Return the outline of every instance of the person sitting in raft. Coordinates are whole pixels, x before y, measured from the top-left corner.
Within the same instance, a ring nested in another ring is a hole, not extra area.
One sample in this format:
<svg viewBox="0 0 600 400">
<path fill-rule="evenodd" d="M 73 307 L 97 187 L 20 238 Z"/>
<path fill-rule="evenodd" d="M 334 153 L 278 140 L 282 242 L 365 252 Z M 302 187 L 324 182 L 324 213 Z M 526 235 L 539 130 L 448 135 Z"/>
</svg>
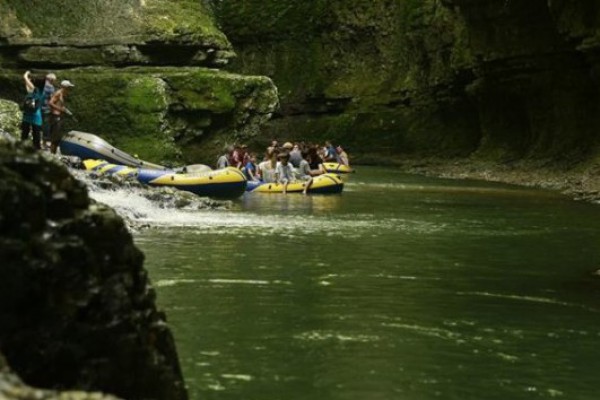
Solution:
<svg viewBox="0 0 600 400">
<path fill-rule="evenodd" d="M 292 148 L 290 152 L 290 162 L 294 167 L 295 168 L 299 168 L 301 162 L 303 158 L 302 156 L 302 152 L 299 145 L 295 143 Z"/>
<path fill-rule="evenodd" d="M 218 158 L 216 166 L 217 169 L 222 169 L 228 167 L 230 164 L 229 160 L 230 160 L 231 153 L 233 152 L 233 147 L 229 146 L 224 149 L 224 153 Z"/>
<path fill-rule="evenodd" d="M 317 147 L 310 147 L 308 151 L 308 155 L 307 160 L 309 164 L 311 171 L 311 176 L 317 176 L 325 173 L 326 171 L 323 165 L 323 161 L 321 157 L 320 157 L 318 153 Z"/>
<path fill-rule="evenodd" d="M 301 153 L 302 158 L 300 162 L 298 167 L 295 172 L 298 179 L 305 182 L 303 192 L 304 195 L 306 195 L 308 190 L 313 183 L 313 179 L 311 173 L 311 169 L 308 160 L 308 156 L 309 154 L 306 150 Z"/>
<path fill-rule="evenodd" d="M 245 166 L 244 170 L 244 174 L 246 175 L 247 180 L 252 181 L 256 181 L 258 180 L 257 171 L 256 160 L 256 156 L 253 154 L 249 153 L 248 157 L 248 161 Z"/>
<path fill-rule="evenodd" d="M 242 152 L 242 158 L 243 166 L 245 166 L 250 160 L 251 154 L 248 149 L 248 147 L 246 144 L 242 144 L 241 146 Z"/>
<path fill-rule="evenodd" d="M 324 151 L 324 157 L 323 157 L 326 162 L 338 162 L 337 158 L 337 154 L 335 149 L 329 140 L 325 142 Z"/>
<path fill-rule="evenodd" d="M 236 144 L 230 158 L 230 165 L 236 168 L 241 169 L 243 166 L 243 151 L 240 145 Z"/>
<path fill-rule="evenodd" d="M 271 183 L 275 182 L 275 171 L 277 164 L 277 154 L 275 150 L 270 147 L 267 151 L 264 161 L 259 164 L 257 169 L 257 173 L 262 181 L 266 183 Z"/>
<path fill-rule="evenodd" d="M 276 183 L 280 183 L 284 185 L 283 192 L 285 195 L 287 192 L 287 187 L 289 183 L 294 181 L 294 171 L 292 166 L 289 162 L 290 157 L 288 153 L 283 153 L 278 156 L 279 161 L 277 164 L 275 172 L 275 177 Z"/>
<path fill-rule="evenodd" d="M 348 166 L 349 166 L 349 159 L 347 154 L 344 150 L 339 144 L 336 149 L 336 151 L 338 155 L 338 162 L 343 165 Z"/>
</svg>

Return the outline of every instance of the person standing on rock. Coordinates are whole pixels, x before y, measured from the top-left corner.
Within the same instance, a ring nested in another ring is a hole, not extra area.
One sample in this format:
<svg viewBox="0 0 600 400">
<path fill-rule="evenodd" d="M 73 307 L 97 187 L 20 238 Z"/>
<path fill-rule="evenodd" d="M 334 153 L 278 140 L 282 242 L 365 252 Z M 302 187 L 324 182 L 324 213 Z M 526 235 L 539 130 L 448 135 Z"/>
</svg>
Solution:
<svg viewBox="0 0 600 400">
<path fill-rule="evenodd" d="M 44 79 L 36 79 L 32 80 L 30 71 L 26 71 L 23 76 L 27 93 L 23 106 L 23 114 L 21 126 L 21 140 L 24 141 L 28 139 L 30 131 L 32 134 L 33 144 L 36 149 L 41 149 L 40 140 L 40 135 L 42 127 L 42 106 L 44 102 L 44 92 L 43 94 L 44 83 Z"/>
<path fill-rule="evenodd" d="M 63 130 L 64 114 L 71 115 L 73 114 L 67 109 L 65 100 L 68 96 L 70 89 L 75 86 L 69 80 L 63 80 L 61 83 L 61 88 L 57 91 L 54 94 L 48 103 L 52 114 L 50 124 L 51 153 L 56 154 L 58 146 L 63 136 Z"/>
<path fill-rule="evenodd" d="M 43 127 L 43 144 L 45 148 L 49 148 L 50 144 L 51 108 L 50 110 L 49 102 L 55 92 L 54 82 L 56 81 L 56 75 L 53 73 L 47 73 L 44 88 L 45 101 L 42 107 Z"/>
</svg>

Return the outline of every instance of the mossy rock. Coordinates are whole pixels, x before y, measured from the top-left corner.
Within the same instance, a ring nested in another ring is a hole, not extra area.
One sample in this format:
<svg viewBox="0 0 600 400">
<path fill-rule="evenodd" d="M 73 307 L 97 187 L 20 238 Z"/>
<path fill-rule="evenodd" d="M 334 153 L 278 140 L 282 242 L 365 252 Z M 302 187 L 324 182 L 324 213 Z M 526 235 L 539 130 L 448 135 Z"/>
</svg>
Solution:
<svg viewBox="0 0 600 400">
<path fill-rule="evenodd" d="M 0 41 L 5 44 L 0 50 L 0 59 L 5 65 L 56 66 L 65 67 L 99 65 L 187 65 L 218 66 L 227 64 L 235 54 L 228 40 L 215 24 L 212 14 L 200 0 L 102 0 L 98 1 L 76 0 L 65 0 L 59 8 L 53 3 L 40 0 L 33 0 L 26 3 L 16 0 L 0 0 Z"/>
<path fill-rule="evenodd" d="M 265 77 L 240 75 L 216 70 L 200 68 L 129 68 L 116 70 L 105 68 L 85 68 L 59 72 L 59 80 L 70 79 L 75 85 L 67 99 L 68 106 L 75 114 L 77 120 L 67 119 L 65 128 L 85 131 L 99 135 L 118 147 L 149 161 L 168 164 L 206 163 L 212 164 L 224 141 L 228 142 L 246 140 L 258 134 L 260 125 L 276 110 L 278 103 L 277 91 L 271 80 Z M 0 71 L 1 95 L 18 100 L 22 95 L 22 77 L 11 71 Z"/>
<path fill-rule="evenodd" d="M 29 42 L 36 40 L 42 44 L 46 38 L 60 41 L 76 40 L 77 45 L 96 43 L 127 43 L 151 40 L 179 43 L 201 42 L 207 46 L 226 48 L 230 47 L 228 40 L 214 24 L 210 11 L 206 9 L 202 1 L 188 0 L 104 0 L 97 1 L 79 0 L 62 0 L 60 8 L 53 3 L 41 0 L 32 0 L 25 3 L 18 0 L 0 0 L 0 8 L 9 18 L 0 26 L 4 28 L 0 33 L 12 32 L 11 40 L 23 39 Z"/>
<path fill-rule="evenodd" d="M 21 120 L 22 120 L 22 112 L 21 112 L 18 104 L 12 101 L 0 99 L 0 129 L 16 138 L 19 137 Z"/>
</svg>

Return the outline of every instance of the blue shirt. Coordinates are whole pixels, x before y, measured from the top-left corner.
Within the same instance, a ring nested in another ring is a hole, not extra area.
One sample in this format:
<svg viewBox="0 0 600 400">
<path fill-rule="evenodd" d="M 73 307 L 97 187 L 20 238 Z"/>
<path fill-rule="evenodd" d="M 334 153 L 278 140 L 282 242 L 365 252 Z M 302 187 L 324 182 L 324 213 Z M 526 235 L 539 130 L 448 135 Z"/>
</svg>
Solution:
<svg viewBox="0 0 600 400">
<path fill-rule="evenodd" d="M 23 112 L 23 116 L 22 121 L 33 125 L 40 126 L 42 125 L 42 106 L 44 103 L 45 97 L 44 93 L 35 88 L 32 95 L 36 101 L 36 107 L 35 111 L 31 113 L 27 112 Z"/>
<path fill-rule="evenodd" d="M 45 113 L 50 113 L 50 108 L 48 103 L 55 91 L 55 87 L 51 84 L 47 82 L 45 84 L 43 93 L 45 97 L 42 108 L 42 112 Z"/>
<path fill-rule="evenodd" d="M 248 180 L 252 179 L 252 178 L 249 173 L 250 170 L 255 177 L 256 175 L 256 166 L 252 162 L 248 162 L 245 167 L 245 171 L 244 171 L 247 178 Z"/>
</svg>

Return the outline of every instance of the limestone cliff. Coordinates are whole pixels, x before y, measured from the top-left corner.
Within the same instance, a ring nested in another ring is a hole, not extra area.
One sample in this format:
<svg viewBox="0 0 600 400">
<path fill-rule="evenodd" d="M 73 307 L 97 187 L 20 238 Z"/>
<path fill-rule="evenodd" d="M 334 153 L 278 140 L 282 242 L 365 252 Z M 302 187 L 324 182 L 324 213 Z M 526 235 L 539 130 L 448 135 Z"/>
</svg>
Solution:
<svg viewBox="0 0 600 400">
<path fill-rule="evenodd" d="M 331 138 L 351 146 L 354 153 L 374 152 L 379 155 L 405 153 L 451 156 L 471 155 L 500 160 L 542 158 L 580 161 L 597 153 L 600 122 L 598 95 L 598 63 L 600 8 L 597 1 L 545 0 L 344 0 L 302 2 L 272 0 L 234 0 L 213 3 L 223 29 L 239 55 L 229 68 L 242 73 L 265 74 L 273 78 L 281 93 L 281 110 L 268 126 L 269 133 L 317 139 Z"/>
<path fill-rule="evenodd" d="M 68 120 L 67 129 L 75 128 L 101 135 L 127 151 L 158 163 L 213 163 L 225 143 L 250 140 L 258 134 L 260 125 L 269 118 L 278 106 L 277 90 L 268 77 L 238 75 L 217 70 L 229 62 L 235 54 L 225 35 L 215 25 L 211 15 L 200 0 L 65 0 L 58 8 L 55 3 L 39 0 L 24 3 L 16 0 L 0 0 L 0 97 L 19 102 L 24 92 L 21 74 L 27 69 L 33 69 L 35 75 L 42 76 L 52 69 L 60 80 L 68 79 L 75 83 L 69 103 L 78 120 Z"/>
<path fill-rule="evenodd" d="M 0 142 L 0 268 L 0 349 L 11 367 L 27 384 L 43 388 L 103 391 L 128 399 L 187 399 L 186 392 L 172 336 L 165 322 L 165 316 L 155 307 L 155 295 L 143 266 L 143 255 L 136 247 L 121 218 L 108 207 L 90 202 L 85 186 L 70 175 L 65 167 L 49 157 L 28 147 Z"/>
<path fill-rule="evenodd" d="M 188 0 L 70 0 L 62 1 L 59 7 L 56 3 L 40 0 L 23 1 L 17 0 L 0 0 L 0 51 L 0 63 L 6 66 L 54 68 L 88 65 L 124 66 L 145 64 L 152 65 L 196 65 L 213 67 L 225 64 L 234 54 L 230 44 L 222 32 L 215 27 L 211 16 L 200 1 Z"/>
</svg>

